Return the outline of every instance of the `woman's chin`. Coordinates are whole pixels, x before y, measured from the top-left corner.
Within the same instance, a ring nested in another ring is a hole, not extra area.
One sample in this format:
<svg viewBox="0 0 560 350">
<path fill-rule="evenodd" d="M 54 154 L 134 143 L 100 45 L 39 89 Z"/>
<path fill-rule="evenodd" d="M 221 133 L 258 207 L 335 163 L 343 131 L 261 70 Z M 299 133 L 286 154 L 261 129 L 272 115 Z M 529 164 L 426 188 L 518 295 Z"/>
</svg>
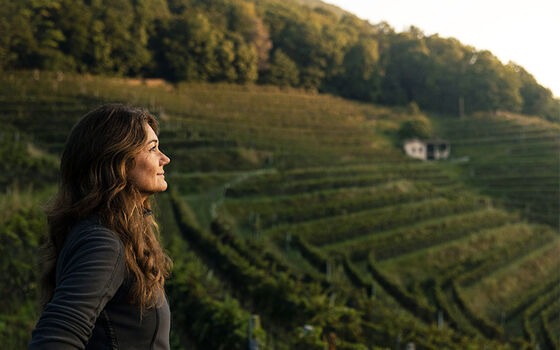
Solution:
<svg viewBox="0 0 560 350">
<path fill-rule="evenodd" d="M 159 192 L 165 192 L 168 186 L 166 182 L 163 182 L 165 183 L 158 185 L 160 186 L 149 188 L 150 189 L 143 188 L 145 189 L 140 189 L 140 193 L 145 197 L 155 194 Z"/>
<path fill-rule="evenodd" d="M 167 190 L 168 185 L 164 180 L 163 183 L 160 187 L 158 191 L 158 192 L 162 192 Z"/>
</svg>

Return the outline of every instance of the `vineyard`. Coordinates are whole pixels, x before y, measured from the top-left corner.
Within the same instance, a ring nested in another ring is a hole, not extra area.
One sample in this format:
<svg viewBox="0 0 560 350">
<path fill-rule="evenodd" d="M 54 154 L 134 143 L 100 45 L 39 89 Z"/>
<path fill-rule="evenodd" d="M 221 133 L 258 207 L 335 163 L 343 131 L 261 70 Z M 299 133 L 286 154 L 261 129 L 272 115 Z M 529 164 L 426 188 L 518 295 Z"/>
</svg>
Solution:
<svg viewBox="0 0 560 350">
<path fill-rule="evenodd" d="M 166 285 L 173 316 L 172 349 L 247 349 L 251 343 L 266 349 L 403 349 L 412 344 L 418 349 L 559 349 L 560 299 L 558 212 L 560 126 L 518 115 L 476 115 L 458 119 L 432 118 L 441 136 L 451 141 L 452 159 L 446 162 L 421 162 L 406 157 L 396 145 L 399 126 L 410 117 L 410 110 L 352 102 L 336 97 L 287 88 L 209 84 L 180 84 L 36 72 L 0 74 L 1 153 L 5 170 L 0 177 L 0 243 L 2 274 L 0 334 L 8 349 L 24 348 L 37 317 L 37 251 L 45 237 L 46 223 L 40 208 L 55 190 L 57 161 L 70 128 L 85 112 L 102 103 L 118 101 L 146 107 L 159 118 L 162 150 L 172 158 L 166 172 L 169 190 L 156 196 L 156 214 L 161 227 L 162 242 L 174 261 L 173 275 Z"/>
<path fill-rule="evenodd" d="M 527 217 L 536 221 L 547 223 L 555 227 L 560 227 L 559 204 L 560 192 L 560 128 L 558 124 L 546 122 L 533 117 L 528 117 L 502 112 L 496 115 L 480 114 L 459 120 L 437 120 L 441 133 L 454 140 L 453 151 L 456 157 L 468 157 L 468 161 L 461 163 L 464 180 L 480 188 L 482 192 L 494 197 L 509 208 L 521 212 Z"/>
</svg>

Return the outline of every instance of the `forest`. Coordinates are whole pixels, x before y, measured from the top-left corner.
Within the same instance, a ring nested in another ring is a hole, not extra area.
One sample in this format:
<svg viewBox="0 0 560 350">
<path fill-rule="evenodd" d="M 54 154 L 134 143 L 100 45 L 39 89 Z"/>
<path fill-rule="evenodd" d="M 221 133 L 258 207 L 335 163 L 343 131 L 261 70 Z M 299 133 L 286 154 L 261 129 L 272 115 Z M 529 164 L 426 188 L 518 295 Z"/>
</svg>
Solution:
<svg viewBox="0 0 560 350">
<path fill-rule="evenodd" d="M 133 77 L 162 78 L 174 82 L 220 82 L 268 84 L 297 87 L 363 101 L 391 105 L 406 105 L 414 101 L 421 109 L 452 115 L 463 115 L 478 111 L 493 111 L 502 110 L 537 116 L 556 122 L 560 113 L 560 102 L 527 71 L 513 62 L 504 64 L 489 51 L 480 51 L 453 38 L 442 38 L 436 34 L 428 36 L 415 26 L 399 33 L 386 23 L 371 24 L 337 8 L 313 1 L 277 0 L 25 0 L 20 1 L 0 0 L 0 70 L 34 69 Z"/>
</svg>

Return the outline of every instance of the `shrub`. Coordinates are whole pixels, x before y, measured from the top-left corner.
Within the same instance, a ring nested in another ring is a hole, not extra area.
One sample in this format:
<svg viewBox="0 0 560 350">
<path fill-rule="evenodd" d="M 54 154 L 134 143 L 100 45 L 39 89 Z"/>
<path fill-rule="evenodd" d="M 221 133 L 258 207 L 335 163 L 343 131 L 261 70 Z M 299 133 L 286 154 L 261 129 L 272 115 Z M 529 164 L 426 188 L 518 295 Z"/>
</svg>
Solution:
<svg viewBox="0 0 560 350">
<path fill-rule="evenodd" d="M 420 116 L 416 116 L 403 122 L 398 132 L 398 136 L 401 141 L 406 139 L 415 138 L 424 139 L 428 139 L 432 137 L 432 128 L 430 120 L 426 117 L 421 115 Z"/>
</svg>

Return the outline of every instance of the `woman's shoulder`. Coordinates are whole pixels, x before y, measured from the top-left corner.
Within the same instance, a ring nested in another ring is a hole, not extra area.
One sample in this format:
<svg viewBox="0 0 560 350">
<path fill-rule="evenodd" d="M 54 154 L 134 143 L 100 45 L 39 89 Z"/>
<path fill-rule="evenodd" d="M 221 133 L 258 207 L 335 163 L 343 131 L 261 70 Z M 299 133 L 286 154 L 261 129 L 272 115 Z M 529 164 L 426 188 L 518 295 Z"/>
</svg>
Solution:
<svg viewBox="0 0 560 350">
<path fill-rule="evenodd" d="M 93 214 L 76 222 L 71 228 L 66 241 L 65 246 L 75 244 L 84 244 L 103 243 L 112 246 L 119 250 L 125 249 L 118 236 L 111 230 L 101 223 L 97 215 Z"/>
<path fill-rule="evenodd" d="M 116 234 L 100 222 L 96 215 L 92 215 L 75 223 L 71 228 L 58 259 L 58 272 L 80 263 L 85 264 L 93 262 L 116 266 L 124 266 L 124 245 Z"/>
</svg>

